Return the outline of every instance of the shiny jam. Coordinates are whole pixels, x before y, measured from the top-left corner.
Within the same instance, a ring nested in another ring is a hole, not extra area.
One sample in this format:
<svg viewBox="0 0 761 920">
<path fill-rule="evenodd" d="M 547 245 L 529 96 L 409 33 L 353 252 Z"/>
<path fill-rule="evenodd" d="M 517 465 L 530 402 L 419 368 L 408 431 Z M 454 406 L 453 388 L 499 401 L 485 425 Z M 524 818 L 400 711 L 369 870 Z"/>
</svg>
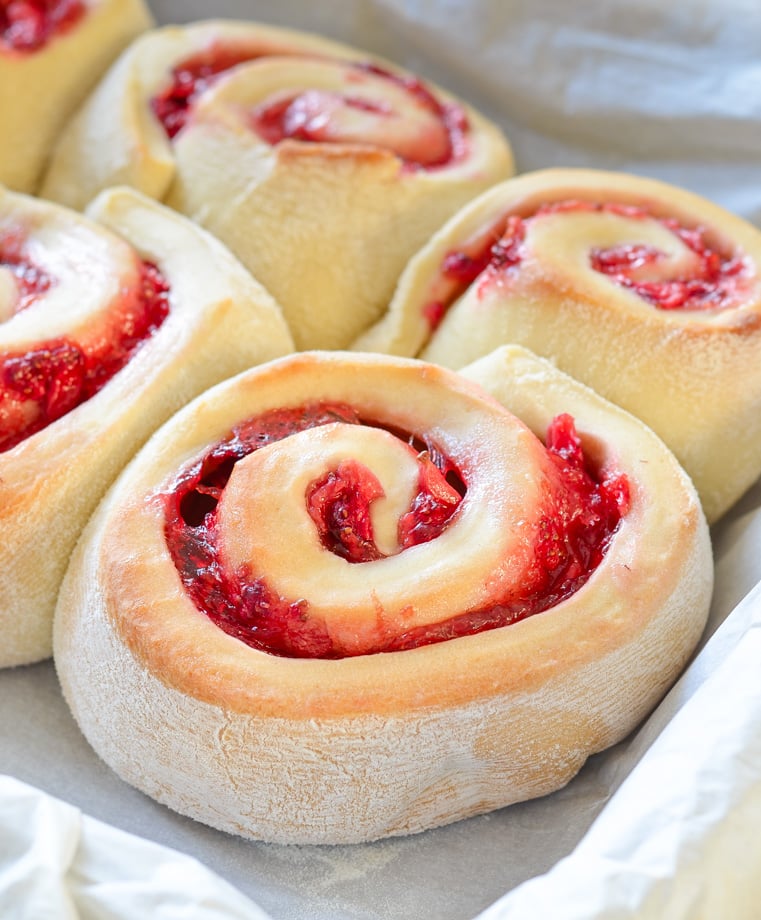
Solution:
<svg viewBox="0 0 761 920">
<path fill-rule="evenodd" d="M 288 138 L 310 143 L 332 142 L 328 128 L 331 106 L 338 105 L 374 116 L 382 127 L 383 119 L 391 117 L 394 113 L 388 106 L 348 93 L 339 95 L 307 91 L 293 96 L 281 97 L 256 109 L 252 115 L 252 126 L 262 139 L 273 146 Z M 418 139 L 413 143 L 405 142 L 403 150 L 397 149 L 393 141 L 388 145 L 403 161 L 407 169 L 432 169 L 445 166 L 462 158 L 465 154 L 468 123 L 464 110 L 455 103 L 442 104 L 418 78 L 401 76 L 373 65 L 363 63 L 349 65 L 358 72 L 367 73 L 391 83 L 405 91 L 416 106 L 433 116 L 438 126 L 436 135 Z"/>
<path fill-rule="evenodd" d="M 55 35 L 64 33 L 74 26 L 85 14 L 86 8 L 83 0 L 0 0 L 0 51 L 7 49 L 22 53 L 31 53 L 43 48 Z"/>
<path fill-rule="evenodd" d="M 182 129 L 186 123 L 194 103 L 200 95 L 207 91 L 222 74 L 240 64 L 258 58 L 271 52 L 263 48 L 229 45 L 215 45 L 202 52 L 177 64 L 171 71 L 171 80 L 166 88 L 151 99 L 151 108 L 163 126 L 168 138 L 174 138 Z"/>
<path fill-rule="evenodd" d="M 93 396 L 120 370 L 125 366 L 139 346 L 161 326 L 169 312 L 169 286 L 155 265 L 145 262 L 141 265 L 139 291 L 133 302 L 119 304 L 119 324 L 102 335 L 96 333 L 85 343 L 66 337 L 49 339 L 24 352 L 0 352 L 0 451 L 6 451 L 43 429 Z M 34 296 L 54 282 L 45 275 L 42 282 L 33 267 L 15 263 L 16 272 L 22 276 L 22 300 L 25 283 L 35 288 L 28 296 Z"/>
<path fill-rule="evenodd" d="M 748 261 L 738 254 L 721 254 L 708 243 L 706 230 L 701 227 L 687 228 L 672 218 L 657 218 L 658 222 L 677 237 L 695 255 L 696 269 L 690 277 L 679 277 L 660 280 L 643 280 L 638 276 L 643 266 L 655 266 L 666 254 L 654 247 L 632 242 L 608 248 L 593 248 L 589 254 L 590 268 L 608 277 L 615 283 L 631 291 L 656 308 L 663 310 L 717 310 L 737 305 L 749 274 Z M 477 278 L 500 272 L 508 278 L 510 269 L 518 267 L 524 259 L 526 232 L 533 218 L 555 213 L 576 212 L 595 212 L 615 214 L 634 220 L 654 220 L 653 216 L 645 208 L 629 205 L 568 200 L 542 206 L 533 215 L 524 217 L 511 215 L 497 227 L 486 241 L 479 241 L 471 247 L 448 252 L 442 262 L 436 293 L 424 305 L 423 312 L 431 329 L 437 328 L 450 306 Z"/>
<path fill-rule="evenodd" d="M 181 472 L 164 498 L 166 543 L 184 585 L 195 606 L 225 632 L 258 649 L 286 657 L 341 658 L 321 621 L 310 617 L 308 599 L 280 598 L 268 585 L 264 573 L 225 570 L 217 544 L 217 507 L 235 462 L 255 450 L 300 431 L 333 422 L 373 425 L 372 421 L 360 419 L 351 407 L 340 404 L 315 404 L 292 409 L 273 410 L 243 423 L 195 464 Z M 547 609 L 580 589 L 602 559 L 613 534 L 629 505 L 629 482 L 621 475 L 597 478 L 589 467 L 571 417 L 563 414 L 555 419 L 548 430 L 547 447 L 557 478 L 543 514 L 534 562 L 525 586 L 509 586 L 503 602 L 462 613 L 446 621 L 404 632 L 371 652 L 403 650 L 504 626 Z M 379 483 L 362 465 L 348 461 L 310 486 L 305 501 L 324 546 L 351 562 L 367 562 L 383 557 L 373 541 L 368 506 L 378 494 Z M 437 538 L 454 521 L 468 486 L 458 469 L 433 443 L 396 430 L 392 432 L 420 452 L 418 492 L 398 525 L 401 549 Z"/>
<path fill-rule="evenodd" d="M 218 44 L 176 65 L 172 70 L 169 85 L 151 99 L 151 107 L 170 139 L 175 137 L 187 123 L 195 101 L 227 71 L 242 63 L 271 55 L 296 55 L 297 51 L 285 48 L 230 46 Z M 466 138 L 469 126 L 466 114 L 460 104 L 440 102 L 421 80 L 412 76 L 400 76 L 368 62 L 349 62 L 346 66 L 358 73 L 366 73 L 393 83 L 407 92 L 417 105 L 434 115 L 443 128 L 444 144 L 432 153 L 423 148 L 405 160 L 408 168 L 437 168 L 461 159 L 466 151 Z M 301 117 L 306 93 L 278 99 L 258 109 L 252 118 L 252 126 L 267 143 L 274 145 L 287 138 L 308 142 L 325 142 L 322 129 L 325 117 L 317 113 L 311 118 Z M 342 97 L 342 104 L 381 116 L 386 114 L 383 106 L 348 94 Z"/>
</svg>

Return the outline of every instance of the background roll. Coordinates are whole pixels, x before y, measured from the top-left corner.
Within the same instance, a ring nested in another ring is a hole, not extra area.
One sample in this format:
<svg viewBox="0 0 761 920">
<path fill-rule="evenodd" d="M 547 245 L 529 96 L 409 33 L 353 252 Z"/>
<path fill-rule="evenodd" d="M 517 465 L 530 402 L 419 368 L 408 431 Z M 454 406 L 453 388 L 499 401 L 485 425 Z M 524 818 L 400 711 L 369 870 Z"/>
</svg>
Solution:
<svg viewBox="0 0 761 920">
<path fill-rule="evenodd" d="M 191 216 L 218 236 L 279 300 L 298 348 L 343 348 L 382 313 L 404 264 L 439 225 L 474 195 L 513 173 L 512 150 L 501 132 L 471 106 L 389 62 L 355 48 L 304 33 L 251 23 L 212 21 L 156 30 L 137 40 L 117 62 L 65 131 L 43 185 L 44 196 L 80 208 L 100 189 L 116 182 L 129 184 Z"/>
<path fill-rule="evenodd" d="M 138 35 L 154 24 L 153 17 L 143 0 L 77 0 L 68 3 L 55 2 L 42 4 L 5 3 L 0 10 L 0 117 L 4 138 L 0 151 L 0 183 L 20 192 L 36 192 L 57 137 L 75 111 L 123 49 Z"/>
<path fill-rule="evenodd" d="M 450 220 L 413 259 L 401 279 L 388 313 L 352 347 L 419 356 L 456 368 L 506 342 L 523 344 L 645 421 L 669 445 L 695 482 L 710 522 L 725 512 L 761 473 L 761 418 L 756 408 L 761 394 L 761 368 L 757 359 L 761 330 L 761 231 L 701 196 L 659 181 L 622 173 L 575 169 L 553 169 L 524 174 L 486 192 Z"/>
<path fill-rule="evenodd" d="M 50 656 L 53 607 L 68 557 L 86 521 L 110 482 L 149 434 L 180 406 L 215 382 L 254 363 L 288 352 L 293 345 L 276 304 L 219 242 L 182 217 L 131 190 L 117 189 L 100 196 L 86 217 L 53 204 L 7 192 L 0 197 L 2 323 L 0 330 L 2 452 L 0 456 L 0 510 L 4 535 L 0 555 L 0 583 L 2 591 L 0 666 L 19 665 Z"/>
</svg>

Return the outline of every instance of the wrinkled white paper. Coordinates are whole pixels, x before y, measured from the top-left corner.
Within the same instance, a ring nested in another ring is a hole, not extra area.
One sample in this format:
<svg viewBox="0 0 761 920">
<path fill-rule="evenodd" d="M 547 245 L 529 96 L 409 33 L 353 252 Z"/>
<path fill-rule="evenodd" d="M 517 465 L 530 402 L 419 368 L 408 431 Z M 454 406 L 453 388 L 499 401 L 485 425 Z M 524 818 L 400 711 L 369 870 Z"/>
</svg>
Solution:
<svg viewBox="0 0 761 920">
<path fill-rule="evenodd" d="M 130 920 L 147 917 L 153 920 L 178 920 L 182 917 L 202 917 L 206 920 L 268 920 L 265 914 L 236 890 L 193 859 L 108 826 L 86 816 L 76 808 L 10 777 L 0 777 L 0 916 L 8 919 L 22 917 L 34 920 Z"/>
<path fill-rule="evenodd" d="M 285 920 L 505 920 L 552 916 L 553 920 L 741 920 L 759 917 L 761 797 L 761 684 L 758 680 L 760 589 L 743 598 L 761 578 L 761 485 L 713 529 L 718 583 L 705 645 L 682 679 L 640 731 L 612 750 L 592 759 L 575 781 L 556 795 L 410 838 L 348 848 L 273 847 L 237 840 L 177 816 L 125 786 L 98 761 L 67 714 L 50 664 L 0 673 L 0 769 L 57 796 L 57 800 L 8 779 L 0 784 L 0 916 L 136 920 L 191 916 Z M 514 145 L 519 170 L 566 165 L 617 169 L 655 176 L 701 193 L 761 225 L 761 8 L 755 0 L 691 0 L 667 5 L 658 0 L 569 2 L 565 0 L 327 0 L 323 2 L 244 0 L 156 0 L 151 4 L 162 22 L 222 16 L 257 19 L 322 32 L 395 60 L 468 99 L 503 126 Z M 215 875 L 177 850 L 201 860 Z"/>
</svg>

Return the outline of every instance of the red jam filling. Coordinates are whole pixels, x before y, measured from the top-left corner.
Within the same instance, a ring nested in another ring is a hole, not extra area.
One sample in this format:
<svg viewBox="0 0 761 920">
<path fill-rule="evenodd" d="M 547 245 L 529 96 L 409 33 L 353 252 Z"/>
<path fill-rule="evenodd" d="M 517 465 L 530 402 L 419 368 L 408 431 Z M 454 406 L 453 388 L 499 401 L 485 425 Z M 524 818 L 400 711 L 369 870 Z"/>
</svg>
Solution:
<svg viewBox="0 0 761 920">
<path fill-rule="evenodd" d="M 397 75 L 373 64 L 356 65 L 360 69 L 389 80 L 400 86 L 417 101 L 419 105 L 434 115 L 444 128 L 448 137 L 448 147 L 437 155 L 420 155 L 408 165 L 429 168 L 444 166 L 463 159 L 467 151 L 467 136 L 469 129 L 469 124 L 465 110 L 456 102 L 441 102 L 419 78 L 412 75 Z"/>
<path fill-rule="evenodd" d="M 381 122 L 379 136 L 382 136 L 382 121 L 394 116 L 394 112 L 389 106 L 347 94 L 307 91 L 300 94 L 278 99 L 255 110 L 252 116 L 252 125 L 261 138 L 271 145 L 290 139 L 315 143 L 333 142 L 330 127 L 331 111 L 337 107 L 360 110 Z M 430 169 L 443 166 L 462 158 L 466 150 L 467 118 L 462 107 L 454 103 L 442 104 L 418 78 L 399 76 L 372 64 L 352 64 L 356 71 L 367 73 L 388 81 L 403 89 L 419 108 L 433 115 L 440 130 L 420 138 L 390 139 L 387 146 L 403 160 L 407 168 Z"/>
<path fill-rule="evenodd" d="M 0 0 L 0 50 L 5 49 L 26 53 L 37 51 L 49 42 L 53 36 L 64 33 L 72 27 L 84 16 L 86 9 L 83 0 Z"/>
<path fill-rule="evenodd" d="M 370 504 L 385 494 L 380 483 L 367 468 L 355 461 L 348 460 L 342 462 L 335 471 L 331 471 L 323 478 L 313 483 L 307 495 L 307 509 L 317 528 L 322 544 L 329 550 L 351 562 L 364 562 L 383 558 L 374 542 L 370 514 Z"/>
<path fill-rule="evenodd" d="M 133 301 L 119 305 L 118 328 L 97 331 L 84 343 L 65 336 L 42 342 L 30 351 L 0 353 L 0 451 L 9 450 L 86 401 L 101 389 L 130 359 L 139 346 L 161 326 L 169 312 L 169 286 L 155 265 L 146 262 L 141 265 L 139 290 Z"/>
<path fill-rule="evenodd" d="M 609 248 L 594 248 L 589 252 L 590 266 L 617 284 L 632 291 L 656 308 L 664 310 L 717 310 L 737 305 L 749 275 L 748 261 L 737 253 L 729 255 L 721 254 L 708 243 L 706 230 L 701 227 L 687 228 L 672 218 L 657 218 L 658 222 L 677 237 L 694 254 L 696 267 L 692 276 L 653 280 L 643 277 L 647 268 L 666 258 L 666 254 L 655 247 L 630 242 Z M 568 200 L 541 206 L 533 215 L 524 217 L 512 215 L 494 229 L 487 240 L 479 240 L 470 247 L 449 252 L 443 259 L 434 294 L 424 305 L 423 313 L 431 329 L 437 328 L 449 308 L 475 280 L 498 273 L 505 279 L 511 268 L 519 266 L 525 256 L 525 239 L 527 229 L 534 218 L 554 213 L 587 211 L 617 214 L 632 220 L 653 220 L 653 216 L 644 208 L 628 205 Z"/>
<path fill-rule="evenodd" d="M 170 139 L 175 137 L 186 124 L 195 102 L 222 74 L 241 63 L 274 54 L 281 55 L 295 53 L 286 49 L 265 47 L 251 48 L 217 45 L 176 65 L 171 71 L 171 82 L 163 91 L 152 98 L 151 107 Z M 436 144 L 420 144 L 402 157 L 408 168 L 436 168 L 460 159 L 465 155 L 468 120 L 463 108 L 455 103 L 441 103 L 418 78 L 396 75 L 373 64 L 352 62 L 346 65 L 356 70 L 388 80 L 406 91 L 418 106 L 433 114 L 443 128 Z M 253 127 L 266 143 L 274 145 L 287 138 L 308 142 L 327 142 L 326 121 L 329 115 L 325 108 L 325 95 L 308 91 L 261 106 L 252 117 Z M 382 119 L 390 114 L 385 106 L 348 94 L 341 96 L 341 104 L 346 107 L 358 109 Z"/>
<path fill-rule="evenodd" d="M 309 600 L 280 598 L 268 585 L 264 575 L 246 570 L 231 572 L 221 562 L 217 539 L 217 507 L 235 462 L 260 447 L 306 429 L 334 422 L 373 425 L 372 421 L 360 419 L 348 405 L 316 404 L 293 409 L 273 410 L 241 424 L 194 465 L 182 471 L 164 497 L 166 544 L 192 602 L 225 632 L 258 649 L 287 657 L 338 658 L 343 654 L 333 644 L 323 622 L 309 616 Z M 556 417 L 548 431 L 547 447 L 560 481 L 555 500 L 549 501 L 528 582 L 518 590 L 510 586 L 503 601 L 478 610 L 467 611 L 444 622 L 404 632 L 372 652 L 409 649 L 506 625 L 547 609 L 581 588 L 603 557 L 612 536 L 629 505 L 628 481 L 622 474 L 598 479 L 589 468 L 570 415 Z M 383 558 L 372 538 L 369 505 L 379 495 L 380 484 L 362 464 L 347 461 L 309 487 L 305 501 L 325 547 L 353 563 Z M 399 524 L 401 549 L 437 538 L 453 521 L 468 486 L 454 464 L 434 444 L 400 431 L 392 432 L 419 452 L 418 492 Z"/>
<path fill-rule="evenodd" d="M 351 562 L 365 562 L 383 558 L 373 539 L 370 506 L 374 500 L 385 495 L 380 482 L 367 468 L 355 461 L 343 461 L 335 471 L 331 471 L 322 479 L 312 484 L 307 497 L 307 508 L 316 526 L 322 542 L 326 548 Z M 446 475 L 431 458 L 428 450 L 418 453 L 418 490 L 409 509 L 399 521 L 399 541 L 402 548 L 430 541 L 444 531 L 462 498 L 462 493 L 446 480 Z M 463 488 L 451 466 L 448 474 Z"/>
<path fill-rule="evenodd" d="M 272 52 L 259 48 L 229 45 L 216 45 L 176 65 L 171 72 L 171 81 L 165 89 L 151 99 L 151 108 L 163 126 L 168 137 L 173 139 L 184 127 L 194 104 L 198 97 L 209 89 L 222 74 L 240 64 Z"/>
</svg>

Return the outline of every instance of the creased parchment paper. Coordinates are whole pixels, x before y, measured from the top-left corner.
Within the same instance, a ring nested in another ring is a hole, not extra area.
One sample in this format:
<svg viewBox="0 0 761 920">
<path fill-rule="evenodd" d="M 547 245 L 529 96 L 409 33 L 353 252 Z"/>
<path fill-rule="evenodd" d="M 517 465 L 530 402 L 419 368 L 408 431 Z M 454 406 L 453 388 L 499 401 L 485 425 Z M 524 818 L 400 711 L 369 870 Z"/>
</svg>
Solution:
<svg viewBox="0 0 761 920">
<path fill-rule="evenodd" d="M 713 530 L 718 585 L 704 645 L 682 679 L 641 729 L 617 747 L 592 759 L 568 787 L 551 796 L 409 838 L 356 847 L 275 847 L 235 839 L 173 814 L 120 782 L 92 753 L 67 712 L 50 662 L 0 673 L 0 772 L 14 778 L 0 782 L 0 915 L 4 918 L 176 918 L 190 916 L 287 920 L 484 920 L 605 918 L 739 920 L 761 916 L 761 687 L 758 679 L 761 559 L 761 486 L 756 486 Z M 554 165 L 586 165 L 656 176 L 704 194 L 761 226 L 761 6 L 754 0 L 686 0 L 669 8 L 657 0 L 592 2 L 491 0 L 325 0 L 317 5 L 300 2 L 155 0 L 153 8 L 161 22 L 233 15 L 315 30 L 385 55 L 460 94 L 502 124 L 514 145 L 519 171 Z"/>
<path fill-rule="evenodd" d="M 2 814 L 0 854 L 0 916 L 78 920 L 129 920 L 140 917 L 162 920 L 182 916 L 202 916 L 206 920 L 267 920 L 266 914 L 226 882 L 193 859 L 82 815 L 80 810 L 10 777 L 0 777 L 0 810 Z"/>
</svg>

